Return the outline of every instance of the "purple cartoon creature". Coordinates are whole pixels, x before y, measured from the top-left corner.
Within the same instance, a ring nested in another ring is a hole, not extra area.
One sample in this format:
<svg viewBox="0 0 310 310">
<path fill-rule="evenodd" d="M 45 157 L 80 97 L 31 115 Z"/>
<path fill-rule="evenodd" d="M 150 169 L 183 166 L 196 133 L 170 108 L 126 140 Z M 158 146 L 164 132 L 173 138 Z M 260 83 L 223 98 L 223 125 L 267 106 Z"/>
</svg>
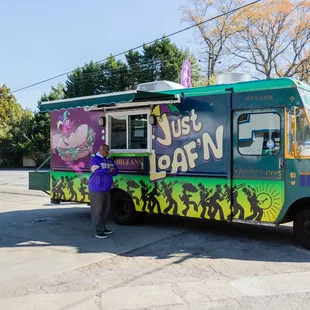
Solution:
<svg viewBox="0 0 310 310">
<path fill-rule="evenodd" d="M 63 161 L 65 161 L 66 165 L 71 168 L 78 173 L 82 173 L 82 169 L 85 167 L 84 162 L 79 160 L 89 155 L 92 151 L 95 139 L 95 133 L 93 129 L 86 124 L 79 125 L 76 129 L 74 127 L 75 123 L 69 118 L 70 114 L 68 111 L 65 111 L 62 116 L 58 117 L 57 127 L 59 140 L 55 141 L 55 148 Z"/>
</svg>

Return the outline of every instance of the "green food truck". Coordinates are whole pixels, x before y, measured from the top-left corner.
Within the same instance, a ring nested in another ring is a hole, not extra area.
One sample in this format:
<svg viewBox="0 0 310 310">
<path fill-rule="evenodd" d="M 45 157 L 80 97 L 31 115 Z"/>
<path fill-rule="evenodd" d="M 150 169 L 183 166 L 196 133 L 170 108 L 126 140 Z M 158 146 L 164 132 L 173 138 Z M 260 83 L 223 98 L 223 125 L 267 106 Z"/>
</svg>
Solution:
<svg viewBox="0 0 310 310">
<path fill-rule="evenodd" d="M 134 224 L 145 213 L 159 213 L 194 218 L 254 224 L 275 225 L 293 221 L 295 234 L 299 243 L 310 250 L 310 85 L 288 78 L 222 84 L 195 88 L 171 87 L 174 89 L 146 91 L 142 89 L 41 103 L 41 112 L 50 112 L 51 120 L 50 172 L 30 172 L 29 189 L 48 191 L 54 204 L 67 201 L 89 203 L 88 184 L 90 158 L 97 151 L 100 144 L 107 143 L 120 172 L 113 185 L 111 215 L 116 223 L 124 225 Z"/>
</svg>

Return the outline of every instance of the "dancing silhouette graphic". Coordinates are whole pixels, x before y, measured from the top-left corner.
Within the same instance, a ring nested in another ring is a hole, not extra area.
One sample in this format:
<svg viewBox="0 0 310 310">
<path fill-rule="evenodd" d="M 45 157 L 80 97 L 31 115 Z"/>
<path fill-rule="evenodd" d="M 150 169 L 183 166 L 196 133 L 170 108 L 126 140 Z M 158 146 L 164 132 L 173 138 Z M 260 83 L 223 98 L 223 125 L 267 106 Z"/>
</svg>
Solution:
<svg viewBox="0 0 310 310">
<path fill-rule="evenodd" d="M 161 212 L 160 204 L 156 196 L 159 196 L 159 192 L 157 183 L 154 183 L 154 186 L 151 192 L 147 195 L 149 204 L 149 211 L 152 213 L 154 213 L 154 210 L 157 206 L 157 210 L 159 214 L 163 212 Z"/>
<path fill-rule="evenodd" d="M 252 220 L 261 221 L 261 220 L 263 216 L 263 211 L 259 206 L 260 201 L 257 199 L 256 192 L 253 188 L 249 187 L 251 189 L 248 189 L 244 188 L 243 191 L 247 197 L 247 199 L 251 206 L 251 212 L 253 212 L 253 214 L 247 217 L 246 220 Z"/>
<path fill-rule="evenodd" d="M 200 190 L 200 201 L 198 205 L 199 206 L 200 204 L 203 210 L 200 216 L 201 218 L 205 218 L 207 210 L 208 208 L 208 215 L 210 218 L 211 210 L 210 199 L 208 199 L 211 193 L 212 193 L 212 189 L 206 189 L 202 183 L 199 183 L 198 186 Z"/>
<path fill-rule="evenodd" d="M 178 182 L 170 182 L 167 184 L 166 184 L 163 182 L 161 182 L 162 187 L 164 194 L 165 198 L 166 196 L 166 202 L 169 204 L 167 205 L 169 206 L 164 209 L 164 213 L 168 214 L 168 213 L 172 208 L 173 210 L 173 215 L 178 215 L 178 205 L 176 201 L 173 197 L 172 195 L 173 191 L 173 185 L 174 185 Z"/>
<path fill-rule="evenodd" d="M 217 213 L 219 213 L 220 218 L 221 222 L 225 220 L 223 211 L 221 207 L 217 201 L 220 201 L 223 195 L 222 192 L 222 186 L 220 185 L 216 185 L 216 190 L 214 194 L 210 198 L 210 205 L 211 205 L 213 209 L 210 213 L 210 219 L 214 220 Z"/>
<path fill-rule="evenodd" d="M 89 201 L 89 194 L 86 190 L 87 188 L 81 181 L 80 185 L 79 190 L 82 196 L 81 202 L 84 202 L 86 198 L 86 195 Z"/>
<path fill-rule="evenodd" d="M 74 179 L 76 178 L 72 177 L 70 179 L 67 175 L 66 178 L 67 188 L 68 188 L 71 195 L 69 199 L 67 200 L 72 201 L 77 201 L 78 199 L 78 197 L 76 191 L 74 189 Z"/>
<path fill-rule="evenodd" d="M 145 183 L 142 179 L 139 183 L 140 183 L 141 187 L 141 196 L 140 201 L 142 201 L 143 202 L 142 209 L 143 212 L 146 212 L 147 206 L 149 209 L 149 204 L 148 193 L 150 189 L 151 188 L 147 185 Z"/>
</svg>

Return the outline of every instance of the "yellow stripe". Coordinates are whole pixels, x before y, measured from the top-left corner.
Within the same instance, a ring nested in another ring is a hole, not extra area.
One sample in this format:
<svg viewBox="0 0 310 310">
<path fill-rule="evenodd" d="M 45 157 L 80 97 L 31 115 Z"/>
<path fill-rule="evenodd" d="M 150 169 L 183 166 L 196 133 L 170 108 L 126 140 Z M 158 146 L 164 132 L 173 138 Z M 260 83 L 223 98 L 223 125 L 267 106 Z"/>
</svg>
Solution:
<svg viewBox="0 0 310 310">
<path fill-rule="evenodd" d="M 97 165 L 93 165 L 91 168 L 92 173 L 93 172 L 97 169 L 101 167 Z"/>
</svg>

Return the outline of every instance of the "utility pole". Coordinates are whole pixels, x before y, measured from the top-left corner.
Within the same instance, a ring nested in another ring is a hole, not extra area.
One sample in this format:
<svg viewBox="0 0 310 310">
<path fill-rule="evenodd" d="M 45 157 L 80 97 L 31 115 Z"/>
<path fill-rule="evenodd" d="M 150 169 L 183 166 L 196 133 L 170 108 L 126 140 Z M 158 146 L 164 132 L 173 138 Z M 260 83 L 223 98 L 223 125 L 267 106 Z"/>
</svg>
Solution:
<svg viewBox="0 0 310 310">
<path fill-rule="evenodd" d="M 212 57 L 210 52 L 209 51 L 208 62 L 208 85 L 207 83 L 208 87 L 210 85 L 211 71 L 211 63 Z"/>
<path fill-rule="evenodd" d="M 218 55 L 213 53 L 212 51 L 211 53 L 211 47 L 208 53 L 207 51 L 208 57 L 208 61 L 200 60 L 198 61 L 201 62 L 208 62 L 208 79 L 207 83 L 208 87 L 210 85 L 211 73 L 211 68 L 212 64 L 213 56 L 218 56 Z M 221 63 L 220 61 L 219 63 Z"/>
</svg>

